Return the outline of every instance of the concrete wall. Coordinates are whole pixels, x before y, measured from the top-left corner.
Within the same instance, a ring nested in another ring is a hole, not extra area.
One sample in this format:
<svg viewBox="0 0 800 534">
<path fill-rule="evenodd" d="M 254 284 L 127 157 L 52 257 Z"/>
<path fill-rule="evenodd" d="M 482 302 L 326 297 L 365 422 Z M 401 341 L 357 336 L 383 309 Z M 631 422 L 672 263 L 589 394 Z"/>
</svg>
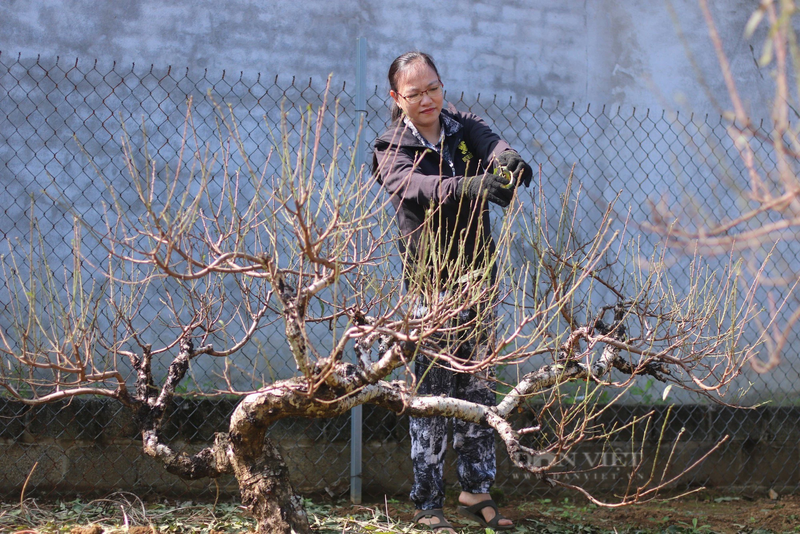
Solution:
<svg viewBox="0 0 800 534">
<path fill-rule="evenodd" d="M 689 474 L 669 486 L 675 490 L 703 486 L 758 492 L 771 488 L 794 491 L 800 482 L 800 430 L 796 425 L 800 412 L 797 408 L 761 408 L 754 410 L 737 410 L 716 406 L 686 405 L 676 407 L 619 405 L 606 410 L 595 423 L 618 427 L 653 410 L 650 429 L 658 429 L 645 436 L 641 432 L 645 425 L 637 425 L 637 432 L 621 432 L 611 441 L 585 442 L 564 457 L 562 468 L 574 472 L 560 476 L 601 495 L 623 490 L 632 471 L 639 484 L 649 476 L 657 451 L 660 467 L 675 447 L 667 479 L 698 460 L 728 433 L 734 437 Z M 131 414 L 113 401 L 77 399 L 68 404 L 49 405 L 31 409 L 13 401 L 0 400 L 0 448 L 5 459 L 0 464 L 0 495 L 18 496 L 29 475 L 26 495 L 62 496 L 106 494 L 121 488 L 141 495 L 154 494 L 198 498 L 214 498 L 218 489 L 224 496 L 237 497 L 237 485 L 231 477 L 187 482 L 167 473 L 160 464 L 143 455 Z M 269 436 L 281 447 L 298 491 L 305 493 L 347 494 L 349 485 L 349 417 L 321 420 L 284 420 L 270 427 Z M 407 418 L 366 405 L 364 413 L 363 485 L 366 496 L 406 495 L 412 482 Z M 213 433 L 227 429 L 227 418 L 237 401 L 225 400 L 181 400 L 171 414 L 163 435 L 176 447 L 192 451 L 212 443 Z M 497 486 L 507 493 L 544 495 L 550 491 L 544 483 L 511 466 L 503 447 L 499 445 Z M 533 422 L 533 412 L 519 414 L 513 423 L 518 429 Z M 446 479 L 455 484 L 454 455 L 450 453 Z M 538 465 L 548 465 L 554 458 L 546 455 L 534 459 Z"/>
<path fill-rule="evenodd" d="M 5 54 L 57 56 L 126 64 L 184 67 L 220 72 L 324 78 L 331 72 L 339 80 L 352 80 L 355 40 L 362 35 L 369 41 L 367 83 L 386 89 L 385 74 L 392 59 L 409 48 L 429 51 L 438 61 L 449 91 L 595 104 L 622 104 L 663 108 L 677 105 L 699 112 L 714 110 L 686 54 L 691 51 L 712 92 L 719 98 L 725 91 L 703 17 L 696 0 L 569 1 L 533 0 L 438 2 L 415 0 L 388 3 L 365 0 L 314 0 L 257 2 L 252 0 L 203 0 L 143 1 L 51 0 L 36 2 L 9 0 L 0 5 L 0 50 Z M 710 5 L 745 100 L 752 103 L 755 113 L 765 115 L 769 76 L 756 67 L 753 56 L 760 53 L 763 31 L 748 42 L 742 40 L 743 26 L 758 3 L 754 0 L 710 1 Z"/>
<path fill-rule="evenodd" d="M 576 175 L 593 198 L 611 200 L 629 184 L 648 185 L 631 193 L 630 204 L 638 208 L 659 195 L 685 187 L 684 196 L 707 197 L 712 186 L 728 191 L 709 164 L 681 162 L 684 176 L 676 176 L 669 167 L 674 147 L 655 146 L 655 159 L 665 158 L 651 165 L 647 145 L 618 132 L 651 125 L 646 107 L 719 112 L 712 106 L 686 52 L 690 51 L 710 90 L 724 101 L 724 89 L 703 18 L 695 0 L 563 2 L 529 1 L 440 3 L 307 0 L 288 2 L 217 1 L 114 2 L 52 0 L 41 2 L 5 1 L 0 6 L 0 64 L 16 66 L 0 82 L 0 115 L 8 119 L 0 124 L 0 193 L 4 206 L 0 213 L 1 248 L 28 232 L 29 194 L 42 199 L 41 190 L 57 186 L 54 196 L 63 197 L 92 224 L 99 223 L 100 213 L 91 211 L 103 197 L 104 188 L 73 141 L 75 134 L 96 164 L 108 169 L 107 178 L 128 181 L 118 164 L 118 113 L 132 110 L 126 120 L 136 125 L 144 114 L 161 148 L 156 156 L 168 162 L 177 153 L 185 96 L 193 93 L 198 101 L 212 85 L 253 124 L 279 109 L 282 87 L 292 86 L 291 99 L 311 76 L 317 89 L 330 72 L 340 82 L 353 81 L 355 38 L 365 36 L 368 41 L 367 83 L 383 95 L 387 89 L 384 72 L 398 53 L 415 48 L 431 51 L 438 60 L 450 100 L 470 103 L 483 96 L 475 110 L 497 124 L 509 141 L 533 161 L 543 164 L 543 171 L 557 191 L 577 160 Z M 757 1 L 734 0 L 710 3 L 745 99 L 759 115 L 767 115 L 768 72 L 755 66 L 763 31 L 747 43 L 741 36 L 746 21 Z M 71 216 L 44 197 L 39 218 L 52 227 L 53 265 L 70 255 Z M 779 373 L 756 393 L 759 401 L 777 391 L 796 398 L 797 351 L 785 355 L 795 365 L 794 374 Z M 534 103 L 517 117 L 490 103 L 494 94 L 513 98 L 517 111 L 525 98 Z M 378 96 L 369 101 L 371 136 L 382 128 L 384 103 Z M 256 87 L 230 90 L 239 74 Z M 609 156 L 630 150 L 630 161 L 608 163 Z M 606 103 L 623 105 L 623 113 L 598 112 Z M 257 90 L 270 91 L 278 96 L 253 103 Z M 546 109 L 559 109 L 551 115 L 535 111 L 541 98 Z M 593 214 L 604 212 L 605 204 L 598 203 Z M 290 80 L 295 76 L 305 81 L 293 87 Z M 278 353 L 285 344 L 273 336 Z M 197 84 L 184 84 L 184 72 Z M 0 286 L 0 303 L 9 300 Z M 273 86 L 276 74 L 286 82 Z M 263 87 L 252 81 L 264 75 Z M 81 68 L 69 72 L 77 58 Z M 267 137 L 256 132 L 253 143 Z M 598 217 L 585 218 L 590 227 Z"/>
</svg>

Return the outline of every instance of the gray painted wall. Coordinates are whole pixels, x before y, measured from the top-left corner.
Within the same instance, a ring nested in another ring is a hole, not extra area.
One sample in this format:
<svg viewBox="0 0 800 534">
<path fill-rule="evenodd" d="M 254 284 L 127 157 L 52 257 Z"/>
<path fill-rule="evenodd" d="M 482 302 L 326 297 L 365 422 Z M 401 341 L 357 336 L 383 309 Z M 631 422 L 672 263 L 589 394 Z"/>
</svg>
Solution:
<svg viewBox="0 0 800 534">
<path fill-rule="evenodd" d="M 366 0 L 275 0 L 261 3 L 251 0 L 105 0 L 4 0 L 0 5 L 0 52 L 11 54 L 54 56 L 128 64 L 201 68 L 214 72 L 259 72 L 270 75 L 324 78 L 330 73 L 342 80 L 352 79 L 355 39 L 361 35 L 368 39 L 368 84 L 386 88 L 385 73 L 392 58 L 409 49 L 421 49 L 435 55 L 449 91 L 594 104 L 623 104 L 662 108 L 677 105 L 699 112 L 714 111 L 678 37 L 679 29 L 715 94 L 725 93 L 702 13 L 695 0 L 673 0 L 671 9 L 664 0 L 586 1 L 527 0 L 439 2 L 408 0 L 401 2 L 377 2 Z M 750 43 L 759 55 L 763 33 L 746 42 L 741 38 L 745 22 L 760 2 L 753 0 L 711 0 L 711 8 L 745 97 L 759 116 L 767 112 L 763 102 L 769 95 L 768 76 L 757 68 Z"/>
<path fill-rule="evenodd" d="M 77 58 L 84 66 L 96 59 L 107 68 L 113 61 L 124 68 L 136 63 L 138 73 L 152 64 L 161 75 L 169 65 L 196 73 L 208 68 L 210 80 L 219 79 L 220 73 L 273 77 L 323 80 L 331 72 L 338 81 L 353 81 L 356 37 L 363 36 L 368 40 L 367 84 L 387 91 L 385 73 L 392 59 L 409 48 L 430 51 L 438 61 L 451 101 L 462 91 L 469 102 L 478 94 L 505 98 L 573 102 L 583 106 L 622 105 L 627 107 L 663 109 L 675 106 L 691 111 L 716 113 L 685 52 L 692 51 L 710 91 L 726 103 L 725 91 L 705 24 L 695 0 L 675 0 L 671 8 L 661 0 L 600 0 L 595 2 L 507 1 L 499 5 L 480 2 L 433 3 L 416 0 L 392 3 L 318 0 L 280 1 L 264 4 L 243 0 L 157 2 L 62 0 L 31 2 L 4 0 L 0 5 L 0 63 L 21 54 L 23 60 L 41 55 L 50 64 L 57 55 L 67 64 Z M 745 100 L 760 117 L 768 115 L 769 75 L 754 64 L 764 32 L 748 43 L 741 38 L 744 25 L 758 2 L 741 0 L 713 1 L 712 9 Z M 632 169 L 588 168 L 578 179 L 590 176 L 598 198 L 613 196 L 624 182 L 641 178 Z M 760 391 L 797 393 L 796 382 L 780 374 L 764 380 L 770 385 Z M 15 190 L 4 183 L 9 198 L 26 189 L 19 175 L 10 172 L 0 177 L 4 182 L 20 181 Z M 567 145 L 546 120 L 541 132 L 553 146 Z M 563 178 L 576 155 L 549 160 Z M 72 132 L 66 122 L 61 134 L 51 143 L 68 145 Z M 47 169 L 54 177 L 61 173 L 63 157 Z M 7 211 L 7 218 L 24 218 L 24 201 L 19 213 Z M 66 184 L 79 173 L 68 169 L 63 177 Z M 92 200 L 80 186 L 69 190 Z M 532 147 L 528 137 L 513 146 Z M 26 140 L 23 147 L 33 153 L 37 148 Z M 11 151 L 5 160 L 19 162 Z M 667 186 L 671 176 L 659 175 Z M 0 129 L 16 127 L 6 122 Z M 17 113 L 28 113 L 25 105 Z"/>
</svg>

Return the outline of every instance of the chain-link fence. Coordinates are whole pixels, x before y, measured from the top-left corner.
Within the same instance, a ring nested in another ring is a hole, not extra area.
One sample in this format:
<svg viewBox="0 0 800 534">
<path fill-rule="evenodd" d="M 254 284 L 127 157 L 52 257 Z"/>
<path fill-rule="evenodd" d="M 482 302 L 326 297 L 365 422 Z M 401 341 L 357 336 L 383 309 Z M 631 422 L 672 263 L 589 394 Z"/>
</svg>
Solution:
<svg viewBox="0 0 800 534">
<path fill-rule="evenodd" d="M 191 102 L 195 133 L 202 142 L 214 139 L 218 108 L 230 106 L 254 168 L 269 166 L 269 141 L 284 112 L 302 113 L 326 100 L 337 103 L 338 144 L 352 147 L 362 114 L 355 108 L 352 88 L 343 83 L 249 75 L 111 65 L 55 59 L 28 59 L 0 54 L 0 166 L 3 200 L 0 216 L 2 254 L 30 249 L 29 262 L 44 256 L 51 266 L 72 260 L 74 215 L 78 214 L 87 225 L 102 224 L 109 183 L 132 214 L 142 209 L 128 180 L 119 139 L 125 130 L 138 145 L 151 147 L 149 156 L 171 165 L 178 159 L 187 103 Z M 617 209 L 636 233 L 665 202 L 671 212 L 701 224 L 706 216 L 747 208 L 741 184 L 747 183 L 737 149 L 731 141 L 722 118 L 629 108 L 567 105 L 538 101 L 448 95 L 449 103 L 482 116 L 530 161 L 540 164 L 544 184 L 562 184 L 571 173 L 581 183 L 590 204 L 581 225 L 596 226 L 607 204 L 616 198 Z M 83 462 L 118 462 L 133 446 L 116 438 L 135 438 L 135 430 L 120 423 L 119 406 L 87 403 L 32 410 L 9 402 L 2 407 L 0 435 L 6 441 L 25 442 L 36 425 L 41 429 L 38 434 Z M 779 430 L 797 426 L 796 413 L 790 409 L 799 400 L 800 359 L 790 349 L 776 372 L 760 375 L 747 371 L 740 384 L 748 385 L 747 401 L 776 401 L 787 409 L 753 411 L 741 418 L 695 406 L 692 398 L 681 398 L 687 419 L 706 419 L 704 428 L 747 437 L 729 444 L 727 451 L 746 455 L 753 439 L 773 438 L 767 445 L 776 451 L 793 450 L 792 436 Z M 342 494 L 349 481 L 347 419 L 339 418 L 328 421 L 285 421 L 270 434 L 276 440 L 296 440 L 294 449 L 313 467 L 297 485 Z M 407 440 L 403 417 L 372 409 L 365 415 L 366 441 L 374 446 L 363 480 L 368 488 L 371 477 L 408 481 L 410 466 L 400 465 L 382 445 L 390 435 L 397 444 Z M 199 443 L 221 427 L 233 405 L 185 401 L 176 408 L 184 430 L 166 430 L 166 438 Z M 48 485 L 68 491 L 89 491 L 95 481 L 87 468 L 85 479 L 70 485 L 45 473 L 59 471 L 59 456 L 17 448 L 13 452 L 20 482 L 30 475 L 30 488 Z M 295 372 L 282 335 L 263 337 L 243 365 L 275 378 Z M 368 95 L 363 140 L 373 140 L 388 124 L 386 91 L 378 86 Z M 186 483 L 175 478 L 132 476 L 124 471 L 107 484 L 180 494 Z M 736 467 L 730 480 L 732 486 L 771 485 L 763 471 Z M 212 383 L 220 370 L 211 364 L 194 368 L 195 384 Z M 649 404 L 661 394 L 648 384 L 636 389 L 630 401 Z M 0 327 L 7 328 L 10 288 L 0 286 Z M 87 260 L 103 264 L 103 248 L 83 247 Z M 654 248 L 659 236 L 642 231 L 643 255 Z M 157 316 L 158 301 L 138 313 L 144 325 Z M 104 424 L 123 426 L 104 441 L 95 439 Z M 797 461 L 786 467 L 787 485 L 797 484 Z M 755 153 L 760 166 L 770 168 L 769 150 L 765 147 Z M 530 491 L 531 486 L 508 475 L 507 487 Z M 31 228 L 36 227 L 42 239 L 32 243 Z M 341 458 L 340 462 L 319 463 L 323 456 Z M 752 435 L 752 428 L 777 429 Z M 332 142 L 321 146 L 331 151 Z"/>
</svg>

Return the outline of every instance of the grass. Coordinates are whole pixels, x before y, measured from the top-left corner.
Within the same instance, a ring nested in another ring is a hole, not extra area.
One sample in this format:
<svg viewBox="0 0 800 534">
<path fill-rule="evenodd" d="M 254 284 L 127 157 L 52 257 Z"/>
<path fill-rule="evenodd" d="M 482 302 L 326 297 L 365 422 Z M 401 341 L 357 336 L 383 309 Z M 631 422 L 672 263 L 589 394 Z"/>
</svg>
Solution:
<svg viewBox="0 0 800 534">
<path fill-rule="evenodd" d="M 517 526 L 511 533 L 577 534 L 606 533 L 633 534 L 668 533 L 716 533 L 739 532 L 751 534 L 800 533 L 800 498 L 789 496 L 779 501 L 722 496 L 708 496 L 703 499 L 661 502 L 617 510 L 611 510 L 568 499 L 515 499 L 502 506 L 502 512 L 513 518 Z M 12 534 L 66 533 L 73 534 L 144 534 L 161 533 L 200 534 L 245 533 L 252 530 L 255 523 L 238 504 L 229 502 L 212 504 L 183 501 L 144 501 L 132 493 L 118 492 L 101 499 L 45 502 L 27 498 L 24 502 L 0 503 L 0 532 Z M 304 501 L 314 531 L 324 534 L 410 534 L 419 532 L 409 522 L 415 510 L 406 500 L 386 499 L 381 503 L 354 505 L 344 501 L 317 498 Z M 452 513 L 452 506 L 447 503 L 451 519 L 460 531 L 484 534 L 488 532 Z"/>
</svg>

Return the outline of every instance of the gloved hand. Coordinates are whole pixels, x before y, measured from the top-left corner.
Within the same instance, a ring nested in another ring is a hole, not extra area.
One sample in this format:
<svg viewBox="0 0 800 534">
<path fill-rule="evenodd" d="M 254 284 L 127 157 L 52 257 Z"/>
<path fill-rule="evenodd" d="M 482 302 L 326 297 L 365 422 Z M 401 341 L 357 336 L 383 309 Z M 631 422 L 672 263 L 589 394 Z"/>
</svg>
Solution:
<svg viewBox="0 0 800 534">
<path fill-rule="evenodd" d="M 488 174 L 471 177 L 465 177 L 459 181 L 456 190 L 456 194 L 460 197 L 464 196 L 477 200 L 485 198 L 489 201 L 503 207 L 507 207 L 512 199 L 514 191 L 514 187 L 510 187 L 507 179 L 499 175 L 486 173 Z"/>
<path fill-rule="evenodd" d="M 498 165 L 506 168 L 513 176 L 516 184 L 522 183 L 527 187 L 530 185 L 533 174 L 532 168 L 521 158 L 519 154 L 512 150 L 506 150 L 497 156 L 496 160 Z"/>
</svg>

